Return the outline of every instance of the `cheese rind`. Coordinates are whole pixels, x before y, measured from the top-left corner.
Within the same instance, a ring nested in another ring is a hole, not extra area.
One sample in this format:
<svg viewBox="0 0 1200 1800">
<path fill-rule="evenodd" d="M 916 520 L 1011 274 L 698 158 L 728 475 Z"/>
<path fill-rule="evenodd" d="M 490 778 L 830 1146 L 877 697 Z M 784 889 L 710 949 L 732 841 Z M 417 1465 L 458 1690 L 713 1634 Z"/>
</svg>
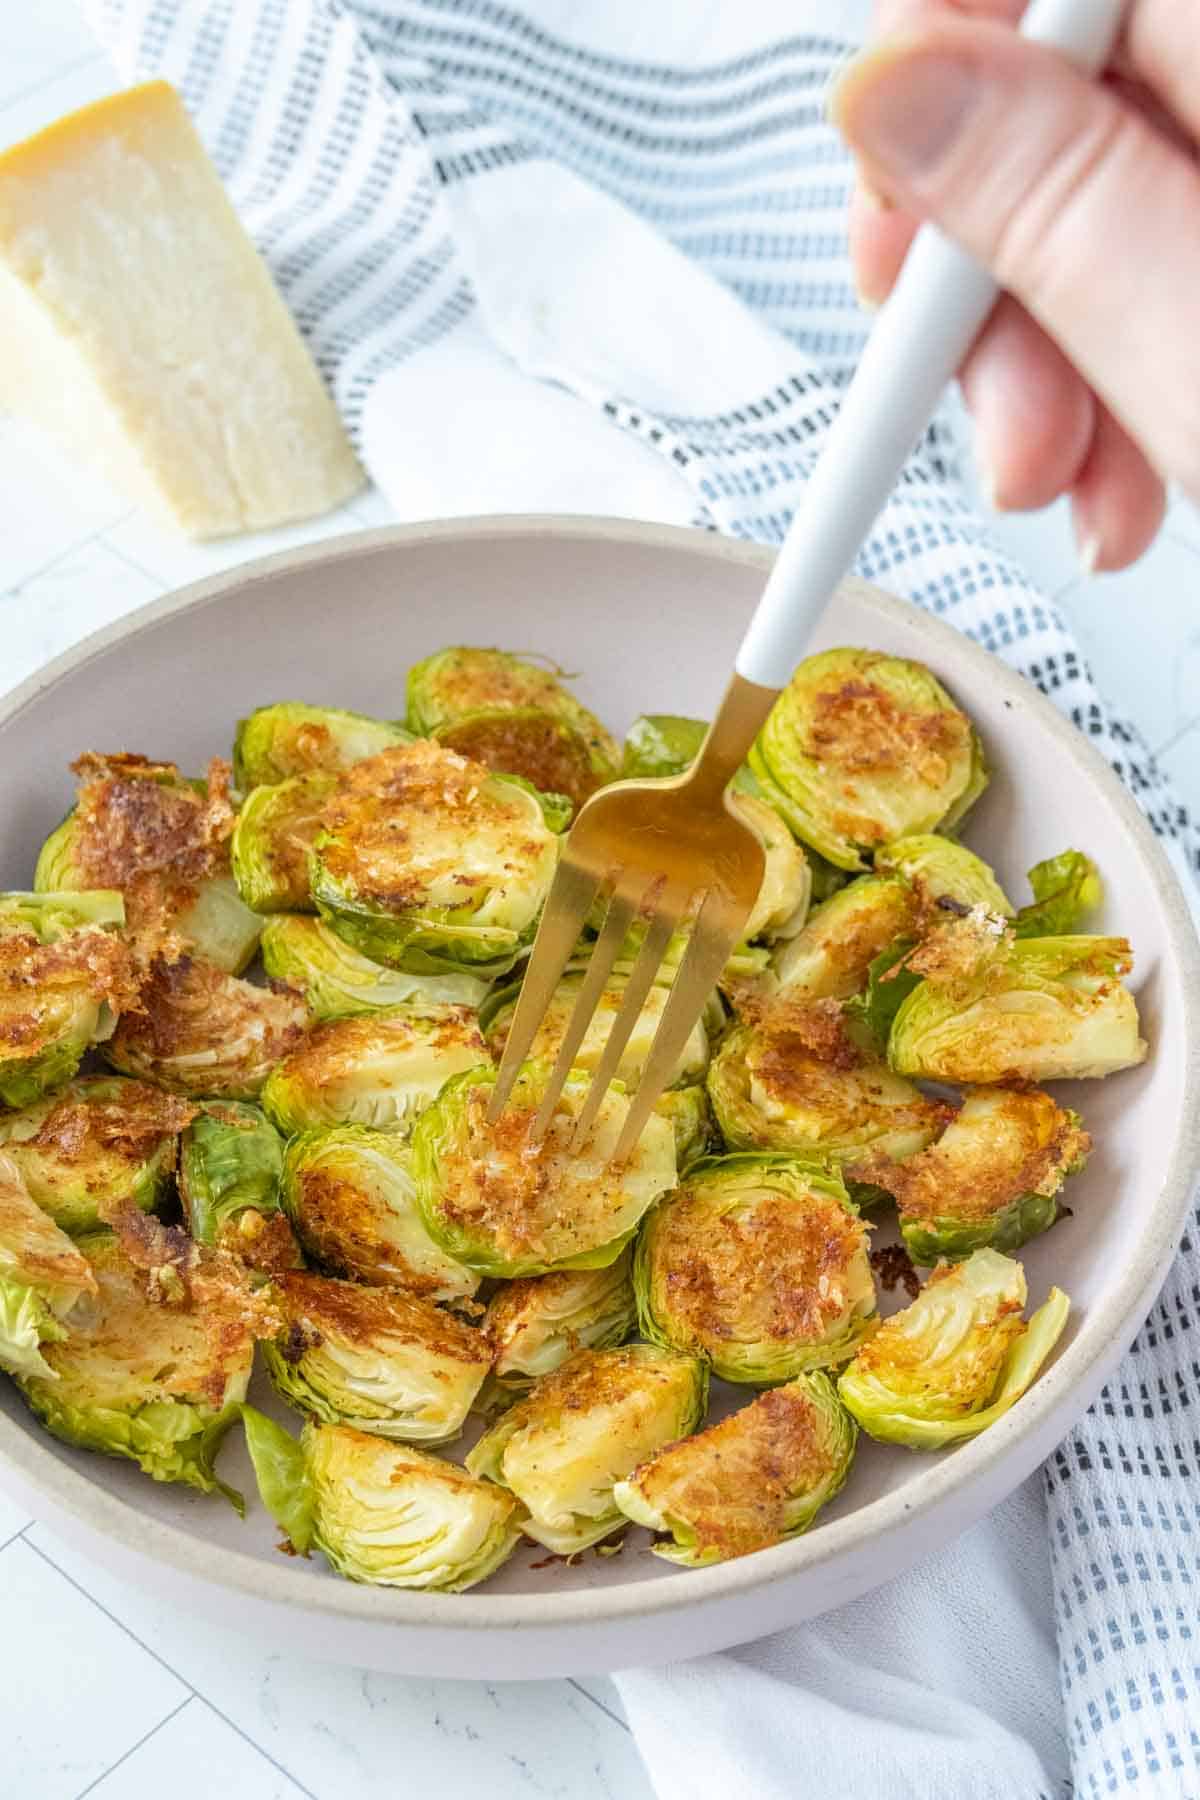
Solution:
<svg viewBox="0 0 1200 1800">
<path fill-rule="evenodd" d="M 191 536 L 210 537 L 269 527 L 329 510 L 365 483 L 333 402 L 267 269 L 244 231 L 176 91 L 166 82 L 151 82 L 87 106 L 0 156 L 0 402 L 50 430 L 114 484 Z"/>
</svg>

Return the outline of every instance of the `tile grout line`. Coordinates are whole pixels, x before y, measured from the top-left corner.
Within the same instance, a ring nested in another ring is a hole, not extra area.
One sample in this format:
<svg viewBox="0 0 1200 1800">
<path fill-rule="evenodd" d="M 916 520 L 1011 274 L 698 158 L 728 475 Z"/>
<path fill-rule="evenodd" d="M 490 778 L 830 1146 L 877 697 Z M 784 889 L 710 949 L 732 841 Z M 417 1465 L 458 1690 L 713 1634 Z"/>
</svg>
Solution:
<svg viewBox="0 0 1200 1800">
<path fill-rule="evenodd" d="M 241 1727 L 229 1717 L 125 1623 L 26 1535 L 36 1520 L 16 1535 L 28 1548 L 59 1575 L 187 1690 L 189 1695 L 196 1698 L 256 1750 L 309 1800 L 317 1800 L 316 1796 Z"/>
<path fill-rule="evenodd" d="M 107 533 L 116 526 L 105 528 L 100 535 L 105 548 L 114 556 L 132 570 L 141 574 L 151 581 L 160 585 L 164 592 L 170 591 L 171 587 L 181 585 L 177 583 L 173 584 L 159 573 L 150 569 L 132 557 L 109 539 Z"/>
<path fill-rule="evenodd" d="M 577 1692 L 588 1700 L 610 1720 L 628 1735 L 632 1736 L 631 1729 L 626 1721 L 617 1714 L 607 1705 L 593 1694 L 574 1677 L 566 1677 L 566 1682 Z"/>
<path fill-rule="evenodd" d="M 7 601 L 21 594 L 27 586 L 53 569 L 70 556 L 103 538 L 105 533 L 121 523 L 121 519 L 112 521 L 73 541 L 42 564 L 29 571 L 18 580 L 0 592 L 0 601 Z"/>
<path fill-rule="evenodd" d="M 1153 748 L 1153 757 L 1158 758 L 1174 748 L 1195 729 L 1200 725 L 1200 713 L 1195 713 L 1179 726 L 1160 744 Z"/>
<path fill-rule="evenodd" d="M 119 1757 L 77 1794 L 76 1800 L 83 1800 L 86 1795 L 90 1794 L 104 1781 L 157 1734 L 161 1729 L 175 1718 L 196 1699 L 195 1693 L 189 1693 L 168 1713 L 146 1732 Z"/>
<path fill-rule="evenodd" d="M 31 1518 L 26 1524 L 19 1528 L 0 1544 L 0 1553 L 18 1539 L 22 1537 L 24 1532 L 30 1528 L 36 1521 Z"/>
</svg>

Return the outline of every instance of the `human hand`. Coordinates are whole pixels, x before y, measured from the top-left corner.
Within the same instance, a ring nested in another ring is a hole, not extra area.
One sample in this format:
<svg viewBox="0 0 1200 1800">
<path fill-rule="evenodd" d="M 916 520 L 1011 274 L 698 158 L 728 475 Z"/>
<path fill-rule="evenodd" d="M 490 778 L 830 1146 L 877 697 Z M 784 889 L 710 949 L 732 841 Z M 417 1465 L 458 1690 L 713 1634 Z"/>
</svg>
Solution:
<svg viewBox="0 0 1200 1800">
<path fill-rule="evenodd" d="M 1081 557 L 1089 570 L 1117 569 L 1137 558 L 1155 536 L 1165 508 L 1164 477 L 1200 498 L 1200 0 L 1134 0 L 1104 81 L 1087 80 L 1058 54 L 1016 35 L 1023 0 L 877 0 L 878 43 L 855 60 L 835 91 L 832 115 L 858 160 L 860 176 L 851 209 L 851 249 L 859 292 L 871 304 L 887 297 L 918 222 L 931 218 L 989 268 L 1006 290 L 960 371 L 964 396 L 975 420 L 980 458 L 991 498 L 999 508 L 1037 508 L 1069 492 Z"/>
</svg>

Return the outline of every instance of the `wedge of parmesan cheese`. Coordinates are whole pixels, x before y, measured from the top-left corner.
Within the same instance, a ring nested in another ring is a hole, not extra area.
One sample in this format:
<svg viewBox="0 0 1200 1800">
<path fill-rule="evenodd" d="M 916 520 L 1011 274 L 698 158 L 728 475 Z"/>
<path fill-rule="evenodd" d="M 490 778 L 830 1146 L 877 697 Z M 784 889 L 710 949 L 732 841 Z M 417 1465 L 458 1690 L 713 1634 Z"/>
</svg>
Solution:
<svg viewBox="0 0 1200 1800">
<path fill-rule="evenodd" d="M 0 155 L 0 404 L 46 428 L 135 500 L 195 538 L 266 528 L 329 510 L 361 488 L 364 479 L 327 390 L 263 262 L 244 231 L 175 89 L 161 81 L 132 88 L 80 110 Z"/>
</svg>

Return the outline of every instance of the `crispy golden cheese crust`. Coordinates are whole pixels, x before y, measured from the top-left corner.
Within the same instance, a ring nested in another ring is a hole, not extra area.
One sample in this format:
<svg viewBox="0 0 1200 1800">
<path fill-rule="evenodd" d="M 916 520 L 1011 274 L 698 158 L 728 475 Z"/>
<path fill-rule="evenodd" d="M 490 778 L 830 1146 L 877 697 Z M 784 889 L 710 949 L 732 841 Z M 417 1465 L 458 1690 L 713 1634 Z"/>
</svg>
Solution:
<svg viewBox="0 0 1200 1800">
<path fill-rule="evenodd" d="M 65 995 L 81 989 L 98 1002 L 107 1001 L 116 1012 L 137 1004 L 138 985 L 129 946 L 112 932 L 98 928 L 81 928 L 46 946 L 33 933 L 15 932 L 0 937 L 0 1061 L 6 1056 L 28 1056 L 42 1049 L 57 1036 L 62 1024 L 52 1000 L 55 994 Z"/>
<path fill-rule="evenodd" d="M 967 1412 L 990 1387 L 984 1376 L 997 1376 L 1011 1347 L 1027 1330 L 1021 1296 L 998 1298 L 993 1311 L 985 1318 L 975 1319 L 971 1352 L 938 1359 L 935 1375 L 930 1373 L 930 1344 L 922 1334 L 905 1332 L 895 1321 L 905 1315 L 893 1315 L 856 1349 L 855 1371 L 865 1382 L 875 1378 L 883 1389 L 894 1386 L 903 1391 L 934 1385 L 949 1414 L 956 1409 Z M 923 1286 L 922 1294 L 940 1282 L 957 1277 L 962 1264 L 943 1262 L 934 1267 Z"/>
<path fill-rule="evenodd" d="M 955 764 L 971 753 L 971 727 L 965 713 L 942 705 L 930 709 L 904 704 L 865 673 L 839 681 L 809 696 L 802 751 L 821 766 L 828 780 L 844 777 L 848 796 L 853 794 L 855 779 L 879 780 L 896 773 L 910 786 L 915 780 L 935 791 L 945 785 Z M 854 842 L 869 843 L 880 840 L 879 823 L 848 808 L 834 812 L 831 822 L 838 832 Z M 869 671 L 870 659 L 862 658 L 861 668 Z"/>
<path fill-rule="evenodd" d="M 820 1339 L 840 1324 L 857 1296 L 857 1284 L 850 1281 L 853 1264 L 867 1246 L 868 1231 L 862 1220 L 832 1197 L 812 1191 L 802 1199 L 766 1188 L 742 1195 L 739 1207 L 719 1212 L 704 1203 L 704 1188 L 698 1189 L 694 1204 L 686 1181 L 656 1214 L 654 1238 L 656 1285 L 662 1283 L 672 1319 L 687 1328 L 701 1345 L 725 1342 L 786 1343 Z"/>
<path fill-rule="evenodd" d="M 441 739 L 459 753 L 495 771 L 520 775 L 543 792 L 566 795 L 578 806 L 602 783 L 590 764 L 585 745 L 562 722 L 548 716 L 508 715 L 501 713 L 462 721 L 443 730 Z"/>
<path fill-rule="evenodd" d="M 96 1282 L 86 1259 L 72 1241 L 32 1199 L 18 1170 L 9 1157 L 0 1151 L 0 1245 L 16 1260 L 15 1277 L 36 1287 L 74 1287 L 85 1293 L 97 1293 Z"/>
<path fill-rule="evenodd" d="M 204 792 L 180 780 L 178 767 L 132 754 L 103 754 L 88 752 L 71 766 L 80 783 L 75 819 L 74 860 L 86 887 L 120 889 L 125 898 L 127 927 L 134 939 L 151 939 L 169 932 L 174 921 L 193 903 L 198 885 L 211 876 L 229 873 L 229 841 L 237 815 L 230 795 L 231 764 L 216 757 L 209 762 Z"/>
<path fill-rule="evenodd" d="M 871 962 L 897 938 L 913 930 L 917 923 L 917 909 L 912 893 L 901 882 L 889 883 L 874 895 L 870 906 L 842 910 L 826 925 L 818 913 L 794 941 L 794 953 L 798 955 L 809 942 L 824 966 L 823 980 L 827 993 L 838 999 L 851 996 L 865 984 Z"/>
<path fill-rule="evenodd" d="M 207 1046 L 221 1047 L 237 1041 L 248 1031 L 258 1039 L 253 1068 L 264 1075 L 297 1046 L 307 1027 L 309 1014 L 302 996 L 281 983 L 261 988 L 228 974 L 202 959 L 183 954 L 172 958 L 159 954 L 152 959 L 140 991 L 138 1011 L 122 1015 L 112 1041 L 114 1057 L 124 1066 L 140 1066 L 164 1081 L 170 1080 L 156 1065 Z"/>
<path fill-rule="evenodd" d="M 470 1234 L 483 1234 L 510 1263 L 527 1259 L 565 1261 L 574 1253 L 571 1242 L 576 1217 L 589 1222 L 578 1249 L 586 1250 L 606 1241 L 603 1220 L 613 1221 L 607 1238 L 620 1235 L 626 1210 L 625 1165 L 599 1161 L 585 1149 L 578 1157 L 568 1153 L 575 1118 L 561 1103 L 540 1145 L 531 1145 L 530 1132 L 537 1108 L 510 1101 L 497 1121 L 489 1122 L 486 1116 L 492 1092 L 490 1085 L 466 1090 L 467 1129 L 442 1146 L 438 1154 L 442 1173 L 439 1211 L 446 1221 Z"/>
<path fill-rule="evenodd" d="M 180 1134 L 197 1114 L 196 1105 L 147 1083 L 131 1080 L 122 1087 L 119 1099 L 87 1100 L 77 1091 L 67 1093 L 48 1112 L 37 1132 L 24 1142 L 37 1149 L 51 1153 L 62 1163 L 85 1162 L 96 1148 L 116 1153 L 138 1164 L 154 1151 L 163 1138 Z"/>
<path fill-rule="evenodd" d="M 799 1389 L 786 1386 L 765 1392 L 749 1405 L 698 1434 L 669 1446 L 634 1473 L 633 1481 L 660 1517 L 681 1519 L 695 1536 L 697 1553 L 715 1553 L 724 1561 L 782 1542 L 788 1531 L 789 1503 L 796 1490 L 817 1485 L 828 1470 L 828 1445 L 813 1402 Z"/>
<path fill-rule="evenodd" d="M 991 1115 L 972 1124 L 970 1141 L 957 1148 L 940 1141 L 897 1165 L 882 1157 L 866 1158 L 849 1172 L 855 1179 L 873 1183 L 893 1194 L 906 1218 L 932 1223 L 949 1210 L 961 1221 L 984 1221 L 1024 1194 L 1054 1194 L 1066 1170 L 1089 1154 L 1092 1139 L 1073 1116 L 1041 1090 L 1002 1089 L 988 1091 L 995 1098 Z"/>
<path fill-rule="evenodd" d="M 627 1404 L 633 1396 L 645 1395 L 648 1387 L 657 1383 L 670 1389 L 679 1383 L 679 1360 L 659 1362 L 639 1354 L 636 1345 L 601 1351 L 579 1350 L 556 1369 L 540 1378 L 531 1394 L 516 1402 L 504 1417 L 525 1425 L 552 1424 L 556 1417 L 590 1413 L 595 1410 Z"/>
<path fill-rule="evenodd" d="M 435 1011 L 387 1015 L 363 1015 L 326 1021 L 311 1028 L 286 1060 L 284 1074 L 311 1091 L 356 1075 L 365 1057 L 383 1050 L 391 1043 L 398 1050 L 426 1048 L 435 1055 L 469 1048 L 477 1050 L 479 1065 L 490 1062 L 489 1050 L 478 1028 L 475 1010 L 467 1006 L 440 1005 Z"/>
<path fill-rule="evenodd" d="M 84 1381 L 92 1402 L 115 1404 L 142 1397 L 137 1391 L 149 1384 L 166 1398 L 200 1398 L 216 1408 L 223 1404 L 231 1383 L 247 1371 L 255 1339 L 275 1334 L 279 1319 L 268 1295 L 252 1291 L 245 1269 L 232 1257 L 197 1245 L 179 1227 L 169 1227 L 128 1203 L 110 1213 L 113 1238 L 91 1240 L 88 1254 L 99 1289 L 97 1300 L 76 1310 L 67 1344 L 43 1346 L 43 1354 L 66 1382 Z"/>
<path fill-rule="evenodd" d="M 431 1302 L 409 1293 L 325 1277 L 311 1272 L 289 1271 L 276 1276 L 273 1286 L 285 1324 L 282 1353 L 293 1361 L 327 1337 L 370 1350 L 385 1341 L 421 1346 L 431 1354 L 490 1368 L 493 1353 L 487 1335 Z"/>
<path fill-rule="evenodd" d="M 425 739 L 380 752 L 351 766 L 321 814 L 325 830 L 333 836 L 320 850 L 328 874 L 383 909 L 401 910 L 421 905 L 432 887 L 448 884 L 461 890 L 461 904 L 469 904 L 478 888 L 490 880 L 486 874 L 461 869 L 462 846 L 483 829 L 494 841 L 505 871 L 526 868 L 544 854 L 544 835 L 530 836 L 531 815 L 527 796 L 520 790 L 498 791 L 486 766 Z M 414 852 L 420 855 L 420 870 L 413 869 Z"/>
</svg>

